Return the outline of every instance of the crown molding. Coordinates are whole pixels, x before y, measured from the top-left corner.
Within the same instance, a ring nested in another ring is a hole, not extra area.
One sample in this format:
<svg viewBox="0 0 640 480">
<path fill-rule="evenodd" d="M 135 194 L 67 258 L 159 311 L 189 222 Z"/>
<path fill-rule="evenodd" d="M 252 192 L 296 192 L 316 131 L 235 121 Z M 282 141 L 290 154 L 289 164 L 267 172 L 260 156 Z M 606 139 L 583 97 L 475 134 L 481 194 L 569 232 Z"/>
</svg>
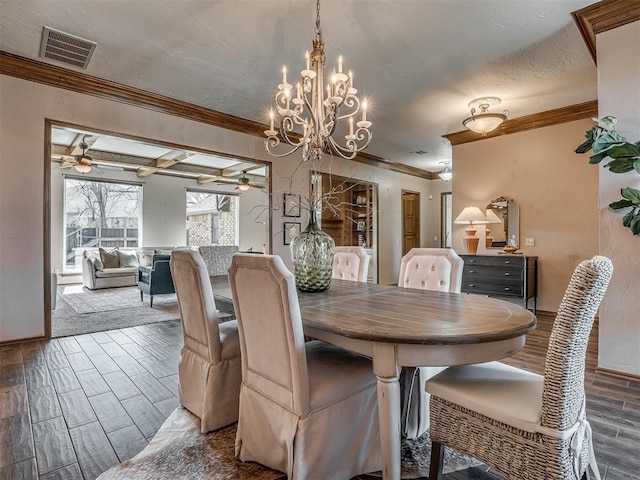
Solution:
<svg viewBox="0 0 640 480">
<path fill-rule="evenodd" d="M 254 136 L 263 138 L 268 125 L 228 114 L 107 80 L 3 51 L 0 51 L 0 74 L 6 75 L 26 80 L 143 108 Z M 437 178 L 437 174 L 411 166 L 389 161 L 370 154 L 360 153 L 352 160 L 368 165 L 404 174 L 431 180 Z"/>
<path fill-rule="evenodd" d="M 640 20 L 640 0 L 604 0 L 571 13 L 574 21 L 595 63 L 597 64 L 596 35 L 606 31 L 635 21 Z"/>
<path fill-rule="evenodd" d="M 598 113 L 598 104 L 597 100 L 587 102 L 538 113 L 513 119 L 507 120 L 496 129 L 488 133 L 484 136 L 470 130 L 465 130 L 442 136 L 450 141 L 452 146 L 488 139 L 503 135 L 507 135 L 573 121 L 588 118 L 596 117 Z"/>
</svg>

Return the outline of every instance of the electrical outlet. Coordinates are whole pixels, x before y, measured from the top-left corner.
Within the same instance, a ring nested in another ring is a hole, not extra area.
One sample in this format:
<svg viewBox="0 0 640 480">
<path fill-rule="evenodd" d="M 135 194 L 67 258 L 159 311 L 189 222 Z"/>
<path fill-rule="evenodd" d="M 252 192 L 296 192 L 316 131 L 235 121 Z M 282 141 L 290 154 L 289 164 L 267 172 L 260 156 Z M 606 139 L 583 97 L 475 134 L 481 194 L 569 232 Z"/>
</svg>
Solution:
<svg viewBox="0 0 640 480">
<path fill-rule="evenodd" d="M 438 237 L 436 236 L 433 237 L 434 242 L 437 242 L 438 241 Z"/>
<path fill-rule="evenodd" d="M 526 238 L 525 241 L 525 246 L 530 247 L 531 247 L 535 246 L 535 239 L 533 238 Z"/>
</svg>

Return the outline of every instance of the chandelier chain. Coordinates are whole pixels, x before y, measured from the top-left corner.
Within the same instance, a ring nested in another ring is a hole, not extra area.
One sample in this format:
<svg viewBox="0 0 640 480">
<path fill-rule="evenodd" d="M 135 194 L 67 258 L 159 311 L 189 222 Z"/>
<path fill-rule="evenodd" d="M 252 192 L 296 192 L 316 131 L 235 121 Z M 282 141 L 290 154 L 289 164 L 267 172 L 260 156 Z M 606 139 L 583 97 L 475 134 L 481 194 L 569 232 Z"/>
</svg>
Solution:
<svg viewBox="0 0 640 480">
<path fill-rule="evenodd" d="M 320 0 L 317 0 L 316 17 L 316 21 L 315 32 L 316 34 L 321 36 L 322 35 L 322 31 L 320 25 Z"/>
</svg>

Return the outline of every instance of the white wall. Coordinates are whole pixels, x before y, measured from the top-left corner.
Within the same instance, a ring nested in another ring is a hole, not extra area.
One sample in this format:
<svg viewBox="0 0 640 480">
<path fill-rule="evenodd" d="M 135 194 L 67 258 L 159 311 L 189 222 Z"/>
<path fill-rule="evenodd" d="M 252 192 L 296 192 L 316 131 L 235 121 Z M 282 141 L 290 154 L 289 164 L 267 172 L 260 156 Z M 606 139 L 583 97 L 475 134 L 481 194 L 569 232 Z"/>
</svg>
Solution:
<svg viewBox="0 0 640 480">
<path fill-rule="evenodd" d="M 640 189 L 640 177 L 639 173 L 614 174 L 599 166 L 599 223 L 600 253 L 612 259 L 614 266 L 614 275 L 600 310 L 599 335 L 599 367 L 640 377 L 640 236 L 633 236 L 628 228 L 621 224 L 621 215 L 607 211 L 608 204 L 620 199 L 620 189 L 627 186 Z M 598 81 L 599 116 L 614 115 L 618 120 L 618 131 L 632 143 L 640 140 L 640 20 L 597 35 Z"/>
<path fill-rule="evenodd" d="M 139 137 L 273 162 L 273 184 L 274 198 L 279 198 L 288 188 L 287 178 L 299 162 L 297 158 L 275 159 L 265 152 L 263 139 L 132 106 L 1 75 L 0 80 L 0 342 L 44 335 L 44 280 L 51 268 L 44 265 L 44 169 L 50 166 L 45 160 L 45 118 L 96 129 L 128 134 Z M 335 159 L 329 168 L 337 174 L 379 183 L 379 262 L 380 284 L 397 281 L 401 255 L 400 235 L 401 229 L 400 209 L 402 188 L 421 192 L 421 212 L 428 212 L 427 202 L 431 187 L 429 181 L 352 162 Z M 278 210 L 273 212 L 273 253 L 281 256 L 289 263 L 289 248 L 282 243 L 282 214 Z M 156 227 L 145 235 L 144 242 L 150 244 L 165 239 Z M 296 174 L 296 180 L 308 185 L 308 171 Z M 421 238 L 427 238 L 427 218 L 423 214 Z M 165 204 L 166 209 L 177 215 L 177 206 Z M 183 239 L 174 238 L 177 244 L 185 243 Z M 156 206 L 163 200 L 156 197 Z"/>
</svg>

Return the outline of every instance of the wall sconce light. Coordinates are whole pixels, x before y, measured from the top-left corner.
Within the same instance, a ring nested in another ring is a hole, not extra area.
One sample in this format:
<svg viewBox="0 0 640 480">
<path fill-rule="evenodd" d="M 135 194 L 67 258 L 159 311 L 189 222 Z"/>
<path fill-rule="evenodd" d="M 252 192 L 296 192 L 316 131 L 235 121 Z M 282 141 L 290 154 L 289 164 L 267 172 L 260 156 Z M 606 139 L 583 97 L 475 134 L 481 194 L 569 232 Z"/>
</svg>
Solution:
<svg viewBox="0 0 640 480">
<path fill-rule="evenodd" d="M 484 136 L 489 132 L 495 129 L 505 121 L 509 113 L 506 109 L 501 113 L 492 113 L 488 111 L 490 106 L 501 104 L 501 99 L 497 97 L 481 97 L 471 101 L 468 106 L 471 110 L 471 116 L 466 118 L 461 124 L 467 128 Z"/>
<path fill-rule="evenodd" d="M 466 253 L 472 255 L 476 255 L 479 241 L 479 239 L 476 235 L 477 230 L 474 227 L 474 225 L 488 223 L 488 221 L 480 209 L 476 207 L 469 206 L 464 208 L 462 212 L 458 215 L 454 221 L 455 224 L 466 224 L 470 225 L 465 230 L 467 235 L 464 239 L 464 242 Z"/>
<path fill-rule="evenodd" d="M 445 182 L 447 182 L 451 181 L 453 175 L 452 171 L 450 167 L 451 162 L 449 161 L 442 161 L 438 163 L 440 164 L 444 164 L 445 166 L 442 172 L 439 173 L 439 177 Z"/>
</svg>

